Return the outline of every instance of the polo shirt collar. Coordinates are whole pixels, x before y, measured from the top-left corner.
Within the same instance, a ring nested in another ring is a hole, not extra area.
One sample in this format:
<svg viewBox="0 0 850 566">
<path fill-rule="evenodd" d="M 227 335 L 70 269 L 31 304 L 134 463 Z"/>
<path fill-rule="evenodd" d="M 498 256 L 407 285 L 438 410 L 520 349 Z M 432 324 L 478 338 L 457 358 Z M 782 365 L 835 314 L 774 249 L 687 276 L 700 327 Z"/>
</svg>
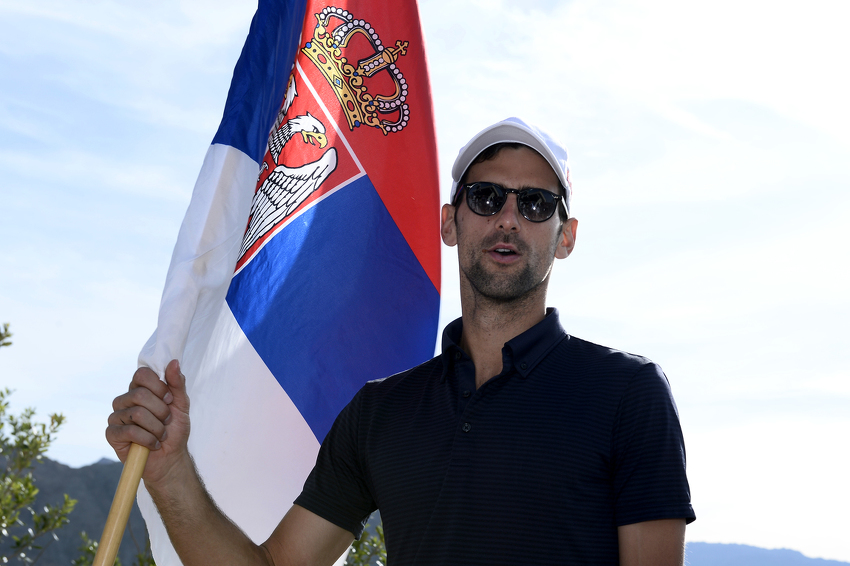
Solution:
<svg viewBox="0 0 850 566">
<path fill-rule="evenodd" d="M 526 331 L 507 342 L 502 349 L 504 360 L 511 359 L 515 370 L 522 378 L 526 378 L 536 366 L 567 334 L 560 324 L 558 310 L 553 308 L 547 308 L 544 319 Z M 459 346 L 462 333 L 462 318 L 458 318 L 447 325 L 443 331 L 442 342 L 442 378 L 444 379 L 455 361 L 469 355 Z"/>
</svg>

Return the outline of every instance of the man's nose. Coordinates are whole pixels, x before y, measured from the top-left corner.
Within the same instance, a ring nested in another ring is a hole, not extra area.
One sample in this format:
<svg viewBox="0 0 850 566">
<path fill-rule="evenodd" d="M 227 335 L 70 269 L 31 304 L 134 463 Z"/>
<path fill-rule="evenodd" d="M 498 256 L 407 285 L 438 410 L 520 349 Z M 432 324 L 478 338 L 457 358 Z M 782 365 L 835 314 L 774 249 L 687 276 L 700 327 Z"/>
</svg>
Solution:
<svg viewBox="0 0 850 566">
<path fill-rule="evenodd" d="M 517 205 L 517 195 L 513 193 L 508 193 L 506 201 L 502 208 L 499 212 L 497 217 L 498 227 L 506 231 L 515 232 L 520 231 L 520 214 Z"/>
</svg>

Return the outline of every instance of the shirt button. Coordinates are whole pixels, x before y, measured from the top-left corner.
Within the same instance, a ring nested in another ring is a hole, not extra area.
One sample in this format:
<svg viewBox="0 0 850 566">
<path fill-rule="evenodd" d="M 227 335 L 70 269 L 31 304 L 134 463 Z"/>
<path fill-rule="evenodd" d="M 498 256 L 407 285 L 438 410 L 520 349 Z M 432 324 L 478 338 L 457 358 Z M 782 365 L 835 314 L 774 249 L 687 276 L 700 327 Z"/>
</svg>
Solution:
<svg viewBox="0 0 850 566">
<path fill-rule="evenodd" d="M 462 358 L 462 354 L 460 351 L 456 351 L 455 356 L 454 356 L 456 360 L 460 360 Z"/>
<path fill-rule="evenodd" d="M 522 362 L 520 365 L 520 368 L 523 370 L 527 369 L 527 364 L 526 362 Z"/>
<path fill-rule="evenodd" d="M 470 397 L 471 393 L 469 390 L 465 390 L 464 392 L 463 390 L 463 397 L 466 398 Z"/>
<path fill-rule="evenodd" d="M 471 424 L 469 423 L 464 423 L 462 427 L 463 432 L 469 432 L 471 429 Z"/>
</svg>

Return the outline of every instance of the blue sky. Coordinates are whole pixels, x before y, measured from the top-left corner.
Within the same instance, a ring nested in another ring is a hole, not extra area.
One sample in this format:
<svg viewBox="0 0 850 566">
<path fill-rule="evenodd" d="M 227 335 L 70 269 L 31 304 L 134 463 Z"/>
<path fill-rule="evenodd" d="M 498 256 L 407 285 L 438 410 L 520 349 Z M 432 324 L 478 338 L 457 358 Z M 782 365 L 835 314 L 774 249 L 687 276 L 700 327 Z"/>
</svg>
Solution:
<svg viewBox="0 0 850 566">
<path fill-rule="evenodd" d="M 570 334 L 653 358 L 665 368 L 677 400 L 687 443 L 690 481 L 698 520 L 688 529 L 688 540 L 796 548 L 810 556 L 850 561 L 843 511 L 850 505 L 845 475 L 850 463 L 849 257 L 844 239 L 850 210 L 850 85 L 845 72 L 850 43 L 844 28 L 849 9 L 840 2 L 715 1 L 708 3 L 526 0 L 520 9 L 510 2 L 422 0 L 421 10 L 432 76 L 444 200 L 449 191 L 449 169 L 459 147 L 484 125 L 514 114 L 544 125 L 569 146 L 579 228 L 576 252 L 557 264 L 548 296 Z M 219 120 L 232 71 L 255 7 L 248 1 L 150 2 L 140 5 L 72 0 L 31 2 L 0 0 L 0 322 L 12 322 L 14 346 L 0 353 L 0 385 L 14 388 L 13 409 L 34 405 L 42 415 L 56 411 L 69 417 L 49 456 L 77 467 L 111 454 L 102 433 L 112 398 L 126 388 L 138 351 L 152 330 L 170 253 L 201 162 Z M 457 269 L 452 250 L 444 249 L 443 322 L 458 316 Z"/>
</svg>

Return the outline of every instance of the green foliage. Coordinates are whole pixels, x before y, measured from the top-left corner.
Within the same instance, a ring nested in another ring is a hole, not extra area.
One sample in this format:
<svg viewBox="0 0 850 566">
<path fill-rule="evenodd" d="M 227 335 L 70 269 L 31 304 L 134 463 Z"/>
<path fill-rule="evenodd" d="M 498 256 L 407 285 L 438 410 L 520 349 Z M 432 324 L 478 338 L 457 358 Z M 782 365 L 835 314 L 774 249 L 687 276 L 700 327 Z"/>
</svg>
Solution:
<svg viewBox="0 0 850 566">
<path fill-rule="evenodd" d="M 136 548 L 135 560 L 134 558 L 133 566 L 156 566 L 152 553 L 150 539 L 146 536 L 144 548 L 140 547 L 139 543 L 133 533 L 132 529 L 127 529 Z"/>
<path fill-rule="evenodd" d="M 99 542 L 91 539 L 90 539 L 85 531 L 80 534 L 83 544 L 78 548 L 81 553 L 79 557 L 71 562 L 72 566 L 92 566 L 97 553 Z M 133 564 L 133 566 L 156 566 L 152 555 L 149 538 L 147 539 L 145 548 L 141 550 L 137 542 L 130 529 L 130 533 L 137 550 Z M 123 566 L 120 558 L 116 556 L 112 566 Z"/>
<path fill-rule="evenodd" d="M 385 566 L 387 563 L 387 555 L 383 527 L 379 522 L 375 527 L 375 536 L 365 530 L 359 540 L 355 540 L 352 544 L 346 560 L 345 566 Z"/>
<path fill-rule="evenodd" d="M 77 502 L 65 494 L 62 504 L 44 506 L 42 512 L 36 512 L 33 507 L 38 491 L 32 475 L 33 464 L 40 463 L 66 418 L 60 414 L 51 414 L 49 424 L 34 423 L 35 409 L 27 408 L 18 416 L 8 414 L 10 389 L 1 389 L 0 394 L 0 464 L 2 471 L 0 478 L 0 564 L 6 564 L 13 560 L 26 564 L 33 564 L 39 559 L 47 545 L 42 545 L 42 537 L 51 534 L 47 544 L 59 539 L 55 532 L 69 522 L 68 517 Z M 83 544 L 80 548 L 82 555 L 71 563 L 75 566 L 92 566 L 98 544 L 82 532 Z M 151 553 L 149 539 L 143 551 L 133 537 L 137 552 L 134 566 L 155 566 Z M 0 347 L 11 345 L 9 323 L 4 323 L 0 332 Z M 121 566 L 121 562 L 116 558 L 114 566 Z M 9 548 L 13 552 L 8 555 L 3 555 Z M 24 510 L 29 516 L 22 517 Z"/>
<path fill-rule="evenodd" d="M 13 335 L 9 330 L 9 323 L 4 323 L 1 331 L 0 329 L 0 347 L 5 346 L 10 346 L 12 342 L 7 339 Z"/>
<path fill-rule="evenodd" d="M 46 505 L 40 513 L 33 509 L 38 491 L 32 475 L 32 465 L 40 462 L 64 421 L 64 417 L 59 414 L 51 414 L 49 424 L 34 422 L 35 410 L 27 407 L 19 416 L 8 414 L 8 398 L 11 392 L 8 388 L 0 392 L 0 499 L 0 549 L 12 549 L 12 555 L 0 557 L 0 561 L 6 563 L 12 559 L 28 564 L 36 562 L 46 546 L 42 542 L 45 535 L 52 534 L 53 538 L 48 540 L 47 545 L 57 538 L 55 532 L 68 522 L 68 517 L 77 502 L 65 495 L 64 501 L 56 505 Z M 8 336 L 8 325 L 4 325 L 4 336 Z"/>
<path fill-rule="evenodd" d="M 80 534 L 83 543 L 79 548 L 81 556 L 71 562 L 72 566 L 92 566 L 98 547 L 98 542 L 89 538 L 84 530 Z M 123 566 L 120 560 L 117 556 L 114 560 L 113 566 Z"/>
<path fill-rule="evenodd" d="M 71 562 L 72 566 L 92 566 L 94 559 L 96 555 L 99 543 L 89 538 L 84 530 L 80 535 L 83 543 L 79 548 L 81 556 Z M 149 540 L 144 551 L 139 551 L 137 545 L 137 553 L 135 557 L 134 566 L 156 566 L 151 554 Z M 123 566 L 120 560 L 117 556 L 114 560 L 113 566 Z"/>
<path fill-rule="evenodd" d="M 156 566 L 155 562 L 153 558 L 150 546 L 150 542 L 148 540 L 146 549 L 142 552 L 138 552 L 135 556 L 134 566 Z"/>
</svg>

